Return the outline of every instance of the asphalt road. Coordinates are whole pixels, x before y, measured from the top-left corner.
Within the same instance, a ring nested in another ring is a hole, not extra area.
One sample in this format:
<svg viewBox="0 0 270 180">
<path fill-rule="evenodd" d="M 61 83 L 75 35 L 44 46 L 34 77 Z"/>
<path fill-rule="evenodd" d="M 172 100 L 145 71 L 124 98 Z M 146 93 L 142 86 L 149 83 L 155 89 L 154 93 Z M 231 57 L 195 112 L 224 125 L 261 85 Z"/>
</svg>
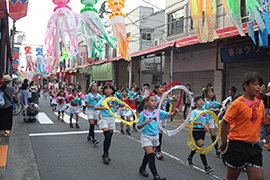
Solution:
<svg viewBox="0 0 270 180">
<path fill-rule="evenodd" d="M 150 176 L 147 178 L 141 176 L 138 171 L 140 165 L 144 154 L 143 150 L 140 143 L 140 132 L 131 132 L 133 136 L 123 135 L 119 133 L 119 123 L 117 123 L 117 129 L 113 136 L 110 151 L 111 163 L 108 165 L 103 164 L 101 156 L 103 151 L 103 133 L 97 128 L 96 138 L 100 140 L 100 144 L 96 147 L 86 142 L 87 133 L 89 126 L 86 119 L 80 117 L 80 129 L 73 129 L 69 128 L 69 124 L 58 120 L 56 115 L 52 111 L 48 100 L 40 99 L 41 112 L 44 112 L 48 118 L 53 123 L 43 124 L 39 122 L 26 124 L 27 131 L 29 135 L 32 148 L 33 148 L 34 156 L 37 166 L 37 172 L 42 180 L 84 180 L 88 179 L 95 180 L 104 180 L 108 179 L 113 180 L 143 180 L 152 179 L 150 170 L 147 166 L 147 170 Z M 203 172 L 203 166 L 198 154 L 195 155 L 193 159 L 194 166 L 186 165 L 186 159 L 191 149 L 187 146 L 188 134 L 188 129 L 186 128 L 174 136 L 170 137 L 164 135 L 163 140 L 162 149 L 164 153 L 164 160 L 156 160 L 157 169 L 159 174 L 166 177 L 170 180 L 190 179 L 191 180 L 222 179 L 226 176 L 226 168 L 220 159 L 215 156 L 215 150 L 210 151 L 207 155 L 208 164 L 214 168 L 214 172 L 208 175 Z M 265 179 L 270 179 L 270 152 L 264 150 L 263 153 Z M 239 180 L 246 180 L 248 175 L 241 173 Z M 209 134 L 206 139 L 206 144 L 210 144 Z M 166 128 L 175 128 L 171 124 Z"/>
</svg>

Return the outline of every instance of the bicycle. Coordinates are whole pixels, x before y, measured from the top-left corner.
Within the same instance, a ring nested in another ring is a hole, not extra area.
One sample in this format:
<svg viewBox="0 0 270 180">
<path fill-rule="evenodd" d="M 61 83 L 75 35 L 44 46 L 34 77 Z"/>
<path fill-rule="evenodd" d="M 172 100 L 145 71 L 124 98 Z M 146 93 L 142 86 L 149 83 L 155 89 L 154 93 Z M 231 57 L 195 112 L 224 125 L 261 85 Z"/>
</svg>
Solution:
<svg viewBox="0 0 270 180">
<path fill-rule="evenodd" d="M 18 115 L 22 112 L 23 108 L 23 106 L 19 100 L 18 99 L 17 95 L 14 95 L 13 97 L 13 101 L 16 107 L 13 109 L 13 116 L 17 116 Z"/>
</svg>

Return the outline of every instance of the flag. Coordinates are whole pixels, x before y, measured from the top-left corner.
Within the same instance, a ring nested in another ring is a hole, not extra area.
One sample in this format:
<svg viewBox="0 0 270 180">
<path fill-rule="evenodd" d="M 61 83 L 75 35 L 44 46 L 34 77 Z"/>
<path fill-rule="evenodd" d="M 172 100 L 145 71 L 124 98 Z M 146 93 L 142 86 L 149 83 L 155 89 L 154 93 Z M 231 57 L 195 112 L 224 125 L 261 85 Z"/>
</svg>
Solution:
<svg viewBox="0 0 270 180">
<path fill-rule="evenodd" d="M 9 16 L 15 21 L 16 21 L 21 18 L 27 15 L 27 12 L 29 0 L 9 0 Z"/>
</svg>

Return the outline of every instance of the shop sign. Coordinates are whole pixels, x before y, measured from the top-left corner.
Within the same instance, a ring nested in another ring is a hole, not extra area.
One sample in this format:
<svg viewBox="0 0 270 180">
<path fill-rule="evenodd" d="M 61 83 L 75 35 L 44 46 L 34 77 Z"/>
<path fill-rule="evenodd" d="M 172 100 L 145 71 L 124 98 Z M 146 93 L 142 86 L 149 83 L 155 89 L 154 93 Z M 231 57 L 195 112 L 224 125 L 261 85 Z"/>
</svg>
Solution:
<svg viewBox="0 0 270 180">
<path fill-rule="evenodd" d="M 221 61 L 224 62 L 230 62 L 246 60 L 251 60 L 266 59 L 270 58 L 270 47 L 261 47 L 257 45 L 251 44 L 247 44 L 249 45 L 235 46 L 231 47 L 221 48 Z"/>
<path fill-rule="evenodd" d="M 144 63 L 143 66 L 142 70 L 145 71 L 156 71 L 157 69 L 157 64 L 155 63 Z"/>
</svg>

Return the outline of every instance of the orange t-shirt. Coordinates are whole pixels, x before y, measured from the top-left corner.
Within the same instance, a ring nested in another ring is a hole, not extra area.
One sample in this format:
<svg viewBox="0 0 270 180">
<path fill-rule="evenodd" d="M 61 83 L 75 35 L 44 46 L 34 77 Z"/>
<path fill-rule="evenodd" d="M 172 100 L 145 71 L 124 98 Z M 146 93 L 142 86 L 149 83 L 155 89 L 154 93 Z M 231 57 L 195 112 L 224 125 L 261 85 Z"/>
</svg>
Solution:
<svg viewBox="0 0 270 180">
<path fill-rule="evenodd" d="M 265 120 L 265 114 L 264 105 L 262 101 L 255 99 L 254 101 L 250 101 L 242 96 L 237 99 L 231 104 L 224 117 L 224 120 L 230 123 L 231 130 L 230 131 L 229 136 L 229 140 L 237 140 L 249 142 L 259 142 L 260 140 L 260 133 L 262 122 L 266 121 Z M 253 111 L 253 108 L 246 104 L 245 102 L 241 101 L 241 98 L 245 101 L 247 101 L 250 103 L 255 103 L 258 101 L 260 101 L 258 107 L 256 107 L 257 116 L 257 120 L 253 124 L 251 120 L 252 115 Z"/>
</svg>

